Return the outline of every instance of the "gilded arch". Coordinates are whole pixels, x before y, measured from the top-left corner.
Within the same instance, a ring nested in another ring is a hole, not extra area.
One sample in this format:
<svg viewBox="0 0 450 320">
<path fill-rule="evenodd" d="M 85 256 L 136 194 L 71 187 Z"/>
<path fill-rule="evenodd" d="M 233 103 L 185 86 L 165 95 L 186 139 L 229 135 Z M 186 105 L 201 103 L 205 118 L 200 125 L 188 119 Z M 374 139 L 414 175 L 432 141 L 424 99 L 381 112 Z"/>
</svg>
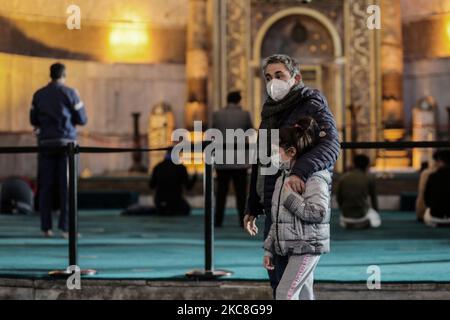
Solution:
<svg viewBox="0 0 450 320">
<path fill-rule="evenodd" d="M 253 111 L 255 123 L 260 122 L 260 110 L 262 103 L 260 94 L 261 90 L 262 82 L 259 71 L 262 57 L 261 56 L 262 46 L 266 35 L 273 25 L 284 18 L 291 16 L 306 16 L 314 19 L 320 23 L 328 32 L 332 40 L 334 53 L 333 70 L 333 87 L 334 89 L 332 94 L 333 98 L 335 115 L 338 123 L 342 123 L 343 119 L 343 104 L 342 81 L 342 76 L 343 70 L 342 66 L 343 58 L 343 49 L 342 40 L 338 31 L 328 17 L 316 10 L 304 7 L 292 7 L 277 12 L 270 16 L 262 25 L 257 32 L 252 49 L 252 60 L 249 67 L 255 72 L 249 72 L 254 76 L 251 78 L 250 89 L 251 94 L 249 98 L 250 104 L 255 107 Z"/>
</svg>

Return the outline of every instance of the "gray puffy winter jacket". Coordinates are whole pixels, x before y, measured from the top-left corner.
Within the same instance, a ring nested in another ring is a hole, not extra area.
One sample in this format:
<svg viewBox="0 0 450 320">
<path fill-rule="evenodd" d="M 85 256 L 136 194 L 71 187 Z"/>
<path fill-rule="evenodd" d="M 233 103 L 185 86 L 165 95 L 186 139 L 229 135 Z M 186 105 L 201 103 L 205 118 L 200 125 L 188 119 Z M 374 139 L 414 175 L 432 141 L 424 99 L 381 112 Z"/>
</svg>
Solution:
<svg viewBox="0 0 450 320">
<path fill-rule="evenodd" d="M 317 254 L 326 253 L 330 251 L 330 227 L 329 225 L 331 213 L 330 206 L 330 187 L 332 179 L 329 171 L 325 170 L 313 174 L 307 181 L 304 194 L 302 195 L 294 192 L 285 186 L 285 181 L 289 177 L 289 173 L 284 172 L 278 179 L 276 183 L 272 201 L 272 225 L 268 236 L 264 244 L 265 256 L 272 256 L 275 254 L 283 256 L 290 255 Z"/>
</svg>

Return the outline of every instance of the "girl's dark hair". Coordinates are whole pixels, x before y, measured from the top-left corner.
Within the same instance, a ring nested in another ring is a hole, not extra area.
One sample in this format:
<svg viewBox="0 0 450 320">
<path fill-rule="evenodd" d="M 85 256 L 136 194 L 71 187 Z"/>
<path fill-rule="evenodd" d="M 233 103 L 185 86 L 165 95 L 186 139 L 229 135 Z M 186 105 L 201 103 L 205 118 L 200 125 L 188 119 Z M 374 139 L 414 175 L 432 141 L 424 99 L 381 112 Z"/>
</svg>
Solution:
<svg viewBox="0 0 450 320">
<path fill-rule="evenodd" d="M 296 149 L 297 153 L 297 157 L 305 153 L 317 144 L 320 138 L 320 129 L 317 123 L 313 118 L 309 117 L 303 117 L 297 121 L 297 122 L 294 126 L 284 127 L 280 129 L 279 133 L 280 143 L 280 147 L 286 150 L 292 147 Z"/>
</svg>

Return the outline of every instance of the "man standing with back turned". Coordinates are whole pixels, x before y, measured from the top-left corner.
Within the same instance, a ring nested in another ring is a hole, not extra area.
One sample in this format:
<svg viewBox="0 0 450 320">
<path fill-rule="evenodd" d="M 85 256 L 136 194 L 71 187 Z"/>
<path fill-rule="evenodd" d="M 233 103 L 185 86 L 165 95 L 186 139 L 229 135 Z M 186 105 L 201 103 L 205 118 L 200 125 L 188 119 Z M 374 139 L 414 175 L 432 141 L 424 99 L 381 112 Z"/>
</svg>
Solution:
<svg viewBox="0 0 450 320">
<path fill-rule="evenodd" d="M 215 227 L 222 227 L 229 185 L 232 179 L 234 188 L 239 216 L 240 227 L 243 227 L 243 220 L 245 211 L 247 192 L 247 178 L 248 164 L 216 164 L 217 182 L 218 186 L 217 191 L 216 212 Z M 225 138 L 227 129 L 241 129 L 245 131 L 253 127 L 250 115 L 248 111 L 243 110 L 240 104 L 242 99 L 239 91 L 229 92 L 227 99 L 227 106 L 219 111 L 216 111 L 213 115 L 213 128 L 220 130 Z"/>
<path fill-rule="evenodd" d="M 77 135 L 76 126 L 87 124 L 87 118 L 84 106 L 76 90 L 65 86 L 66 76 L 66 67 L 60 63 L 55 63 L 50 68 L 51 83 L 34 93 L 30 115 L 30 122 L 36 128 L 39 146 L 64 146 L 72 142 L 76 142 Z M 41 227 L 44 237 L 52 237 L 52 211 L 55 196 L 59 197 L 60 208 L 59 227 L 64 238 L 68 238 L 68 157 L 64 154 L 47 152 L 38 154 L 38 176 L 39 210 L 41 218 Z"/>
</svg>

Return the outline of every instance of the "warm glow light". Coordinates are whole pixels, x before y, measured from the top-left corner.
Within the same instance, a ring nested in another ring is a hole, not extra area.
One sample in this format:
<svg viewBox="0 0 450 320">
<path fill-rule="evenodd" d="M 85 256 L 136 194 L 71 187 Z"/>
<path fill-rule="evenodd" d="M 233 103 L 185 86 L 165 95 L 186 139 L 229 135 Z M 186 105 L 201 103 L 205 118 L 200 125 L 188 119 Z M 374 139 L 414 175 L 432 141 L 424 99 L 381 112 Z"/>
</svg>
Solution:
<svg viewBox="0 0 450 320">
<path fill-rule="evenodd" d="M 439 45 L 437 45 L 440 50 L 440 52 L 439 50 L 440 56 L 446 57 L 450 57 L 450 14 L 445 17 L 445 20 L 442 21 L 442 35 L 441 37 L 442 41 L 440 41 Z"/>
<path fill-rule="evenodd" d="M 447 33 L 448 41 L 450 41 L 450 19 L 447 19 L 446 28 Z"/>
<path fill-rule="evenodd" d="M 111 45 L 116 46 L 126 45 L 133 46 L 138 46 L 147 45 L 149 41 L 147 30 L 140 28 L 133 28 L 133 26 L 123 25 L 119 25 L 114 27 L 110 34 L 109 40 Z"/>
<path fill-rule="evenodd" d="M 151 52 L 150 48 L 151 44 L 148 25 L 144 23 L 142 23 L 138 17 L 134 15 L 127 15 L 122 17 L 124 22 L 114 23 L 111 27 L 108 40 L 109 44 L 109 56 L 112 61 L 117 62 L 123 62 L 138 63 L 147 61 Z"/>
</svg>

